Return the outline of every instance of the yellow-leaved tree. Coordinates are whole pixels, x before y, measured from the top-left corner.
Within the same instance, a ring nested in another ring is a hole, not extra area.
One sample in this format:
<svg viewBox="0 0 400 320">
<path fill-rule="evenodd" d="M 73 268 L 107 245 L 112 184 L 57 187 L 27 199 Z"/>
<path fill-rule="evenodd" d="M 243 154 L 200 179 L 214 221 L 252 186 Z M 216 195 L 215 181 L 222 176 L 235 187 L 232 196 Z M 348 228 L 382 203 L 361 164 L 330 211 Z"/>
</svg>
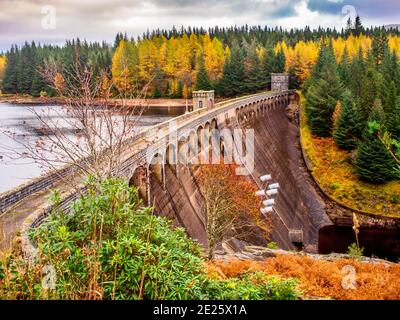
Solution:
<svg viewBox="0 0 400 320">
<path fill-rule="evenodd" d="M 112 74 L 114 82 L 119 91 L 124 95 L 132 93 L 137 86 L 138 78 L 138 68 L 139 62 L 137 48 L 135 44 L 131 41 L 127 41 L 121 40 L 116 50 L 112 59 Z"/>
<path fill-rule="evenodd" d="M 6 66 L 6 57 L 4 56 L 0 56 L 0 88 L 1 90 L 1 86 L 4 75 L 5 70 Z"/>
</svg>

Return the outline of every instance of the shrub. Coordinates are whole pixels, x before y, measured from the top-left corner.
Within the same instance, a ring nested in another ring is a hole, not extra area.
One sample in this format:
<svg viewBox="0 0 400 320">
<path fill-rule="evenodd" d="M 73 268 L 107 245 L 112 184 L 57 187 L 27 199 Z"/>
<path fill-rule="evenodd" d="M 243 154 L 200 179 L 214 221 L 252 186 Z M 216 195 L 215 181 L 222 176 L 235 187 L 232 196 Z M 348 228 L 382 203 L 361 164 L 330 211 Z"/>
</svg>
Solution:
<svg viewBox="0 0 400 320">
<path fill-rule="evenodd" d="M 229 281 L 209 279 L 205 269 L 204 253 L 199 245 L 187 237 L 183 228 L 173 229 L 171 224 L 167 219 L 154 216 L 150 208 L 142 208 L 138 190 L 130 187 L 123 181 L 114 179 L 95 183 L 93 178 L 87 181 L 88 193 L 72 204 L 70 214 L 57 209 L 60 202 L 60 194 L 54 191 L 50 198 L 55 208 L 45 222 L 31 232 L 31 239 L 36 244 L 38 253 L 36 261 L 32 264 L 17 255 L 8 256 L 5 260 L 0 260 L 0 299 L 205 299 L 292 299 L 297 297 L 295 280 L 270 279 L 266 275 L 260 276 L 250 275 Z M 46 288 L 43 280 L 49 267 L 55 271 L 55 288 Z"/>
<path fill-rule="evenodd" d="M 298 281 L 295 279 L 282 279 L 273 276 L 269 276 L 263 272 L 256 272 L 254 273 L 246 273 L 237 278 L 232 278 L 225 280 L 211 280 L 207 282 L 206 289 L 209 299 L 238 300 L 297 300 L 301 293 L 297 290 Z"/>
<path fill-rule="evenodd" d="M 267 244 L 267 248 L 270 249 L 278 249 L 278 246 L 276 242 L 270 242 Z"/>
<path fill-rule="evenodd" d="M 390 200 L 392 204 L 399 204 L 399 198 L 398 194 L 392 194 Z"/>
<path fill-rule="evenodd" d="M 362 257 L 364 252 L 364 248 L 360 248 L 356 243 L 352 243 L 348 248 L 347 254 L 355 258 L 360 257 Z"/>
</svg>

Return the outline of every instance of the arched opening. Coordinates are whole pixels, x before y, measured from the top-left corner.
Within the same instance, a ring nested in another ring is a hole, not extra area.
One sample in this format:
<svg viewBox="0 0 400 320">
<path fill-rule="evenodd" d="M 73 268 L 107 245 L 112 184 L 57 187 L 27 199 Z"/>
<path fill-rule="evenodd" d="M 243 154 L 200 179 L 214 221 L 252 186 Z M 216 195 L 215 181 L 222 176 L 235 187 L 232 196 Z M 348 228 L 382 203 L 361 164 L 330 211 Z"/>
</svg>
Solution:
<svg viewBox="0 0 400 320">
<path fill-rule="evenodd" d="M 147 171 L 145 167 L 139 167 L 135 169 L 133 174 L 130 180 L 129 179 L 129 184 L 130 186 L 134 186 L 138 188 L 139 194 L 146 202 L 147 204 L 148 198 L 148 186 Z"/>
<path fill-rule="evenodd" d="M 243 121 L 244 119 L 244 108 L 243 105 L 240 109 L 239 117 L 239 121 Z"/>
<path fill-rule="evenodd" d="M 189 159 L 190 163 L 195 164 L 197 163 L 198 149 L 199 151 L 198 144 L 198 136 L 196 131 L 194 130 L 192 130 L 189 135 Z"/>
<path fill-rule="evenodd" d="M 214 117 L 211 122 L 211 129 L 213 130 L 214 129 L 218 129 L 218 126 L 217 121 Z"/>
<path fill-rule="evenodd" d="M 154 176 L 157 180 L 157 181 L 163 185 L 164 185 L 164 167 L 163 165 L 164 163 L 162 155 L 158 154 L 155 154 L 152 159 L 149 166 L 149 173 L 150 177 Z"/>
<path fill-rule="evenodd" d="M 183 137 L 179 140 L 178 145 L 178 164 L 187 165 L 188 163 L 188 148 L 189 150 L 187 139 L 186 137 Z"/>
<path fill-rule="evenodd" d="M 197 129 L 197 137 L 198 147 L 200 151 L 204 142 L 203 139 L 203 130 L 204 130 L 202 126 L 199 126 Z"/>
<path fill-rule="evenodd" d="M 177 149 L 175 145 L 174 144 L 170 144 L 167 146 L 166 153 L 166 164 L 170 166 L 174 173 L 176 174 L 177 156 Z"/>
</svg>

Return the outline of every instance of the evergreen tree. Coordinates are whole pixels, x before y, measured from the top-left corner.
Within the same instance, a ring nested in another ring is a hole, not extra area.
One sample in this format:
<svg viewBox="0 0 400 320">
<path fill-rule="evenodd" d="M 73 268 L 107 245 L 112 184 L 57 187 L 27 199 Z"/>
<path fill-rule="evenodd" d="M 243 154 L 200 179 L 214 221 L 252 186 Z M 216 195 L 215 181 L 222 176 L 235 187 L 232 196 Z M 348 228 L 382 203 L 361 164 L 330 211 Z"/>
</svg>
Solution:
<svg viewBox="0 0 400 320">
<path fill-rule="evenodd" d="M 334 136 L 335 140 L 339 147 L 345 150 L 352 150 L 356 148 L 360 137 L 360 133 L 359 120 L 357 116 L 357 111 L 355 99 L 349 90 L 344 92 L 341 102 L 341 108 L 336 128 L 335 127 Z"/>
<path fill-rule="evenodd" d="M 361 19 L 359 15 L 357 15 L 355 20 L 354 29 L 354 34 L 358 36 L 359 35 L 364 31 L 364 30 Z"/>
<path fill-rule="evenodd" d="M 306 93 L 306 103 L 305 107 L 309 126 L 311 131 L 318 136 L 325 137 L 331 137 L 333 126 L 332 116 L 338 101 L 341 97 L 342 91 L 342 86 L 339 75 L 337 64 L 333 53 L 333 49 L 331 45 L 327 46 L 323 46 L 321 49 L 316 66 L 309 81 L 309 87 Z"/>
<path fill-rule="evenodd" d="M 382 29 L 379 29 L 375 32 L 373 36 L 372 47 L 372 54 L 374 58 L 374 62 L 376 66 L 380 66 L 381 65 L 388 50 L 388 40 L 386 32 L 383 27 Z"/>
<path fill-rule="evenodd" d="M 286 60 L 284 52 L 281 50 L 279 50 L 276 55 L 275 58 L 275 62 L 273 72 L 278 73 L 283 73 L 285 70 Z"/>
<path fill-rule="evenodd" d="M 399 121 L 400 115 L 399 104 L 399 98 L 396 93 L 396 87 L 394 81 L 392 81 L 389 87 L 385 92 L 385 98 L 383 104 L 384 117 L 384 121 L 379 123 L 384 123 L 384 124 L 388 131 L 392 133 L 395 138 L 398 138 L 400 133 L 400 125 Z"/>
<path fill-rule="evenodd" d="M 362 48 L 360 48 L 358 54 L 358 56 L 354 57 L 350 66 L 350 74 L 353 75 L 351 78 L 350 83 L 350 88 L 354 96 L 360 96 L 361 94 L 362 89 L 363 85 L 363 80 L 366 72 L 366 68 L 364 58 L 364 54 Z"/>
<path fill-rule="evenodd" d="M 300 88 L 300 86 L 297 80 L 297 75 L 296 77 L 295 69 L 294 67 L 290 67 L 288 71 L 289 77 L 289 89 L 294 90 L 296 90 Z"/>
<path fill-rule="evenodd" d="M 222 94 L 226 96 L 235 96 L 243 93 L 246 91 L 246 87 L 244 85 L 246 77 L 244 62 L 244 55 L 240 47 L 235 42 L 231 50 L 231 54 L 230 59 L 227 59 L 224 66 L 223 76 L 221 80 L 219 85 L 219 89 Z"/>
<path fill-rule="evenodd" d="M 395 176 L 394 172 L 395 162 L 381 142 L 374 137 L 367 136 L 360 144 L 357 151 L 357 157 L 355 162 L 357 174 L 361 180 L 376 184 L 384 183 L 392 180 Z"/>
<path fill-rule="evenodd" d="M 17 74 L 17 70 L 18 58 L 19 52 L 17 47 L 12 46 L 10 52 L 8 52 L 6 56 L 7 58 L 7 62 L 2 85 L 3 87 L 4 92 L 9 93 L 17 93 L 18 87 Z"/>
<path fill-rule="evenodd" d="M 257 44 L 253 41 L 247 49 L 247 55 L 246 59 L 247 69 L 245 82 L 244 84 L 246 88 L 245 90 L 250 93 L 257 92 L 262 89 L 263 83 L 263 75 L 260 61 L 257 52 Z"/>
<path fill-rule="evenodd" d="M 183 83 L 180 81 L 179 81 L 177 90 L 176 94 L 176 98 L 182 98 L 183 96 Z"/>
<path fill-rule="evenodd" d="M 359 108 L 360 106 L 359 112 L 362 121 L 366 123 L 370 115 L 371 111 L 376 99 L 381 99 L 382 93 L 382 89 L 383 79 L 381 74 L 377 72 L 374 68 L 369 68 L 363 78 L 360 95 L 360 102 Z"/>
<path fill-rule="evenodd" d="M 345 87 L 348 88 L 350 87 L 352 75 L 351 74 L 351 66 L 350 59 L 348 53 L 347 47 L 346 46 L 341 60 L 341 61 L 339 65 L 339 74 L 342 82 Z"/>
<path fill-rule="evenodd" d="M 201 53 L 199 56 L 198 61 L 196 81 L 196 90 L 212 90 L 212 86 L 209 77 L 205 66 L 204 55 Z"/>
</svg>

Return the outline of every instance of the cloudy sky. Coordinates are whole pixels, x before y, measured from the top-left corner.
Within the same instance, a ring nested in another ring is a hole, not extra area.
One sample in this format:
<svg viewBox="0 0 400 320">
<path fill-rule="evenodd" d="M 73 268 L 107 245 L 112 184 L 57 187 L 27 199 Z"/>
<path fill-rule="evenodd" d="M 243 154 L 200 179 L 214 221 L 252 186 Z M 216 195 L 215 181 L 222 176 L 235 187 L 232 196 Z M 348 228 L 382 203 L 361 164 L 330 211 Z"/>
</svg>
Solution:
<svg viewBox="0 0 400 320">
<path fill-rule="evenodd" d="M 315 27 L 320 26 L 341 28 L 349 16 L 360 14 L 364 25 L 378 25 L 400 23 L 400 0 L 394 0 L 111 0 L 0 0 L 0 51 L 8 49 L 12 43 L 20 44 L 27 40 L 33 40 L 43 43 L 61 44 L 67 39 L 78 37 L 93 41 L 100 41 L 105 40 L 111 43 L 118 31 L 126 32 L 130 35 L 137 36 L 149 29 L 159 28 L 169 29 L 173 26 L 226 26 L 247 24 L 252 25 L 258 25 L 281 26 L 286 28 L 310 26 Z"/>
</svg>

